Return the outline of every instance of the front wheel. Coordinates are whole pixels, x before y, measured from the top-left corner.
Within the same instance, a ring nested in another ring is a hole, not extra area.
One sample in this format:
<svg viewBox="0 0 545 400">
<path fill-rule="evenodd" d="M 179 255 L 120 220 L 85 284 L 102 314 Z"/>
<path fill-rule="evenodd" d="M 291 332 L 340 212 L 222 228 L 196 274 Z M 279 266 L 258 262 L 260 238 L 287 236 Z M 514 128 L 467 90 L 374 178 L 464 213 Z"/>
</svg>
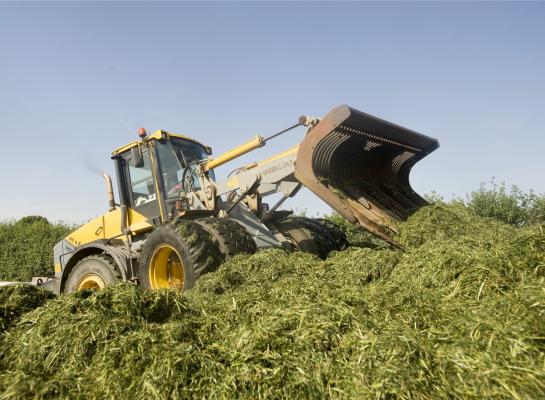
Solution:
<svg viewBox="0 0 545 400">
<path fill-rule="evenodd" d="M 202 227 L 192 221 L 177 220 L 169 224 L 156 228 L 148 237 L 143 247 L 139 268 L 139 281 L 142 286 L 149 289 L 174 288 L 185 290 L 193 287 L 196 281 L 202 274 L 216 270 L 221 263 L 223 258 L 221 252 L 216 244 Z"/>
<path fill-rule="evenodd" d="M 114 262 L 111 257 L 101 254 L 95 254 L 83 258 L 79 260 L 69 274 L 63 292 L 66 293 L 71 293 L 86 289 L 101 289 L 108 285 L 115 283 L 121 278 Z"/>
</svg>

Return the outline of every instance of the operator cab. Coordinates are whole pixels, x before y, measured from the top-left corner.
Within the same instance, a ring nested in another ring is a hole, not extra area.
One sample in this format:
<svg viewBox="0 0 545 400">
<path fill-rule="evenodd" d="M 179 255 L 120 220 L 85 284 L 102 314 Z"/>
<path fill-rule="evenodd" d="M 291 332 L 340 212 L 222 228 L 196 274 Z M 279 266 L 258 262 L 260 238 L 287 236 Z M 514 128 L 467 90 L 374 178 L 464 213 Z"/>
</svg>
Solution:
<svg viewBox="0 0 545 400">
<path fill-rule="evenodd" d="M 131 143 L 113 152 L 112 157 L 116 163 L 116 169 L 121 202 L 154 222 L 164 222 L 171 217 L 176 202 L 184 193 L 200 189 L 200 182 L 194 171 L 201 161 L 206 159 L 211 153 L 211 149 L 190 138 L 184 136 L 171 134 L 164 131 L 158 131 L 146 137 L 144 132 L 143 140 Z M 211 170 L 210 179 L 215 179 Z"/>
<path fill-rule="evenodd" d="M 158 141 L 157 149 L 164 187 L 167 199 L 178 198 L 180 191 L 189 191 L 193 189 L 200 189 L 200 184 L 197 176 L 193 173 L 200 162 L 207 158 L 206 148 L 198 143 L 184 139 L 172 137 L 168 140 Z"/>
</svg>

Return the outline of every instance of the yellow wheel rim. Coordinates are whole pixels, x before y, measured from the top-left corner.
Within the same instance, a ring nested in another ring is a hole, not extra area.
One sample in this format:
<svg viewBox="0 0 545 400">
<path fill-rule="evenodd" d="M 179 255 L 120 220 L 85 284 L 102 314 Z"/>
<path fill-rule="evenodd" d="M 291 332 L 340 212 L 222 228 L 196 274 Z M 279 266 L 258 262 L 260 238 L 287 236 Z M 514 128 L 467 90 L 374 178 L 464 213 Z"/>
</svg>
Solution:
<svg viewBox="0 0 545 400">
<path fill-rule="evenodd" d="M 184 273 L 182 260 L 178 252 L 171 246 L 167 244 L 163 244 L 156 249 L 152 255 L 148 270 L 150 286 L 152 289 L 167 288 L 177 288 L 182 289 L 184 284 Z"/>
<path fill-rule="evenodd" d="M 105 287 L 106 285 L 104 281 L 99 275 L 93 274 L 88 274 L 84 276 L 81 279 L 78 283 L 76 287 L 76 291 L 79 291 L 85 289 L 101 289 Z"/>
</svg>

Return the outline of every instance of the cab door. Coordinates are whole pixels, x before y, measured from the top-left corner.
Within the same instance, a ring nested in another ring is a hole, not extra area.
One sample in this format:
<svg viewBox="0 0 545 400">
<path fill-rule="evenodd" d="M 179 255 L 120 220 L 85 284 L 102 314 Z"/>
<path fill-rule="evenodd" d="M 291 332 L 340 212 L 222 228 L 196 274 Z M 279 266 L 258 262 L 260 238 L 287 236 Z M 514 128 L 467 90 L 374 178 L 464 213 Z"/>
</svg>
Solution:
<svg viewBox="0 0 545 400">
<path fill-rule="evenodd" d="M 150 147 L 146 146 L 140 146 L 141 159 L 139 163 L 133 161 L 134 154 L 128 152 L 123 155 L 124 172 L 127 184 L 128 205 L 140 214 L 144 215 L 150 222 L 153 221 L 155 225 L 161 222 L 161 217 L 160 200 L 158 192 L 158 186 L 154 172 L 153 161 L 150 152 Z"/>
</svg>

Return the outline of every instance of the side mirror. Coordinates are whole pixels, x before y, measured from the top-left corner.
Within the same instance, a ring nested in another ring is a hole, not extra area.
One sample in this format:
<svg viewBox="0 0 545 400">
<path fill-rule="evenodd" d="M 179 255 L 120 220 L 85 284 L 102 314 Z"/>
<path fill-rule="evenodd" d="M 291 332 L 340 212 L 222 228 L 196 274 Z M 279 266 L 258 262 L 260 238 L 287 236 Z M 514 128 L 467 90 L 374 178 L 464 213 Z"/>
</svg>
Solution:
<svg viewBox="0 0 545 400">
<path fill-rule="evenodd" d="M 131 148 L 131 156 L 129 164 L 132 167 L 136 168 L 140 168 L 144 166 L 144 161 L 142 155 L 138 146 Z"/>
</svg>

